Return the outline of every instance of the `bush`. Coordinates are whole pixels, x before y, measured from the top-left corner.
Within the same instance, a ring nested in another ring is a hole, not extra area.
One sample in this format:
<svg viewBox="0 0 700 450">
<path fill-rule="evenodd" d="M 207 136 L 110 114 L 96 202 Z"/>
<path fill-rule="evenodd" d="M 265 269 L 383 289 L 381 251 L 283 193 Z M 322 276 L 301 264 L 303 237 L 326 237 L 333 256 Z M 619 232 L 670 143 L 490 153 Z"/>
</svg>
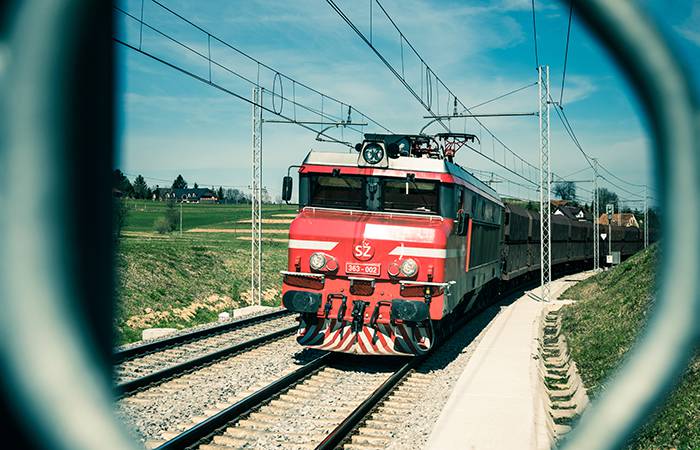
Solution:
<svg viewBox="0 0 700 450">
<path fill-rule="evenodd" d="M 121 230 L 125 222 L 127 214 L 127 207 L 125 202 L 120 198 L 113 198 L 113 212 L 112 216 L 113 222 L 112 233 L 113 241 L 118 243 L 121 231 Z"/>
<path fill-rule="evenodd" d="M 175 207 L 175 202 L 172 200 L 167 200 L 166 206 L 165 215 L 157 218 L 154 223 L 154 227 L 157 232 L 161 234 L 168 233 L 174 231 L 178 228 L 179 224 L 179 214 Z"/>
<path fill-rule="evenodd" d="M 174 200 L 168 200 L 166 204 L 165 218 L 170 228 L 169 231 L 175 231 L 179 226 L 179 213 L 176 209 Z"/>
<path fill-rule="evenodd" d="M 166 218 L 167 217 L 161 216 L 156 219 L 154 225 L 155 231 L 156 231 L 160 234 L 164 234 L 169 232 L 172 231 L 171 227 Z"/>
</svg>

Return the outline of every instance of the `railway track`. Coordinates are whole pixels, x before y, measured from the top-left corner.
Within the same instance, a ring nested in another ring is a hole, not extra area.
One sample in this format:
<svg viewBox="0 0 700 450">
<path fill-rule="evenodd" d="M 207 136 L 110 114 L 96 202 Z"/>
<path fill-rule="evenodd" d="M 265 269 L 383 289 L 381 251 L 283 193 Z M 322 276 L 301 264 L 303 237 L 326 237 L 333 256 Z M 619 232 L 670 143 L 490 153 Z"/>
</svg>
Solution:
<svg viewBox="0 0 700 450">
<path fill-rule="evenodd" d="M 135 347 L 115 354 L 115 359 L 119 361 L 115 369 L 116 391 L 122 396 L 129 395 L 144 388 L 212 363 L 223 358 L 243 352 L 292 334 L 296 331 L 297 325 L 294 317 L 285 311 L 279 311 L 274 313 L 228 324 Z"/>
<path fill-rule="evenodd" d="M 392 433 L 412 409 L 411 405 L 430 394 L 427 387 L 433 376 L 415 371 L 432 357 L 429 355 L 412 358 L 352 358 L 347 355 L 325 354 L 293 372 L 252 393 L 233 404 L 192 425 L 181 433 L 166 434 L 171 440 L 158 444 L 157 450 L 168 450 L 186 448 L 198 448 L 202 450 L 228 450 L 236 448 L 312 449 L 329 450 L 339 448 L 370 450 L 387 447 L 392 439 Z"/>
<path fill-rule="evenodd" d="M 270 384 L 252 391 L 232 404 L 220 408 L 208 417 L 200 417 L 188 427 L 183 425 L 180 432 L 164 433 L 168 441 L 158 443 L 158 450 L 186 448 L 198 448 L 202 450 L 229 450 L 233 448 L 314 449 L 326 450 L 340 448 L 351 450 L 375 450 L 389 447 L 396 437 L 397 429 L 413 411 L 413 406 L 430 396 L 435 383 L 440 381 L 439 376 L 433 369 L 442 365 L 435 354 L 440 352 L 439 348 L 427 355 L 408 359 L 392 357 L 388 358 L 351 358 L 346 355 L 326 354 Z M 456 328 L 466 326 L 479 312 L 466 316 Z M 475 338 L 481 328 L 469 332 L 470 339 Z"/>
<path fill-rule="evenodd" d="M 183 344 L 200 340 L 226 333 L 278 318 L 293 315 L 288 311 L 283 309 L 267 313 L 246 318 L 239 320 L 231 321 L 195 331 L 183 334 L 179 334 L 138 345 L 122 349 L 114 352 L 114 360 L 117 362 L 127 361 Z"/>
<path fill-rule="evenodd" d="M 178 434 L 173 435 L 172 439 L 159 445 L 157 450 L 166 450 L 197 447 L 203 450 L 221 450 L 235 448 L 285 448 L 290 449 L 305 448 L 335 448 L 380 399 L 392 390 L 422 359 L 374 358 L 369 364 L 364 358 L 344 358 L 334 354 L 325 354 L 270 384 L 257 390 L 244 398 Z"/>
</svg>

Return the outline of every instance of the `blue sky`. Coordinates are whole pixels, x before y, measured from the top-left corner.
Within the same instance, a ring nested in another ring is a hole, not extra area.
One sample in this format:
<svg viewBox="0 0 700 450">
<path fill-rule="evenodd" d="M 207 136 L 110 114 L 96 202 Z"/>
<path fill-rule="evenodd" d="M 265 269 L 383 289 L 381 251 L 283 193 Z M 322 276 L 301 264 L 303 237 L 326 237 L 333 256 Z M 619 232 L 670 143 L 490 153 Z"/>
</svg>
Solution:
<svg viewBox="0 0 700 450">
<path fill-rule="evenodd" d="M 211 33 L 284 74 L 356 108 L 395 132 L 416 133 L 426 122 L 422 107 L 324 0 L 296 0 L 207 1 L 161 0 L 164 4 Z M 130 175 L 143 174 L 151 185 L 167 185 L 180 172 L 191 184 L 248 187 L 250 176 L 250 104 L 115 43 L 118 73 L 118 157 L 115 165 Z M 503 93 L 536 81 L 530 0 L 454 1 L 382 0 L 382 4 L 429 65 L 466 105 L 474 105 Z M 650 183 L 649 142 L 638 107 L 613 64 L 574 16 L 563 104 L 576 133 L 586 151 L 621 178 L 637 184 Z M 347 151 L 347 147 L 315 141 L 315 134 L 292 124 L 264 124 L 264 184 L 275 197 L 280 191 L 281 178 L 289 165 L 299 163 L 310 149 Z M 700 89 L 700 1 L 646 1 L 641 3 L 661 21 L 661 25 L 687 63 Z M 556 2 L 536 1 L 539 63 L 551 65 L 552 96 L 559 98 L 569 8 Z M 201 58 L 182 49 L 147 28 L 142 35 L 134 21 L 117 14 L 119 38 L 174 63 L 208 79 L 208 64 Z M 505 144 L 535 165 L 538 161 L 537 119 L 533 117 L 481 119 Z M 201 52 L 208 53 L 207 35 L 171 15 L 149 0 L 145 0 L 143 20 Z M 552 111 L 552 169 L 563 177 L 587 166 Z M 532 87 L 476 110 L 482 112 L 531 112 L 537 109 L 537 87 Z M 215 41 L 211 44 L 212 54 L 220 62 L 253 79 L 257 76 L 256 66 Z M 399 55 L 398 38 L 374 10 L 373 41 L 391 56 Z M 461 150 L 456 160 L 467 168 L 496 172 L 501 178 L 522 181 L 469 150 Z M 368 31 L 368 1 L 336 1 L 363 31 Z M 250 98 L 250 85 L 214 66 L 213 79 L 234 93 Z M 502 149 L 472 122 L 466 124 L 466 130 L 481 136 L 482 150 L 502 155 Z M 504 194 L 535 198 L 535 193 L 513 183 L 503 182 L 493 185 Z M 296 86 L 296 99 L 320 109 L 319 97 Z M 128 12 L 140 17 L 141 1 L 132 0 L 115 3 Z M 330 130 L 335 137 L 354 142 L 362 140 L 357 132 Z M 623 198 L 632 198 L 640 189 L 619 183 L 628 193 L 611 186 Z M 261 81 L 272 90 L 273 74 L 263 70 Z M 324 110 L 340 111 L 340 105 L 326 99 Z M 580 184 L 579 196 L 586 201 L 590 184 Z M 590 169 L 571 177 L 575 179 L 591 179 Z M 290 97 L 291 83 L 285 83 L 285 96 Z M 288 101 L 284 114 L 293 114 Z M 406 60 L 406 71 L 415 66 Z M 463 122 L 454 131 L 463 131 Z M 354 121 L 363 120 L 355 112 Z M 369 126 L 366 131 L 380 131 Z"/>
</svg>

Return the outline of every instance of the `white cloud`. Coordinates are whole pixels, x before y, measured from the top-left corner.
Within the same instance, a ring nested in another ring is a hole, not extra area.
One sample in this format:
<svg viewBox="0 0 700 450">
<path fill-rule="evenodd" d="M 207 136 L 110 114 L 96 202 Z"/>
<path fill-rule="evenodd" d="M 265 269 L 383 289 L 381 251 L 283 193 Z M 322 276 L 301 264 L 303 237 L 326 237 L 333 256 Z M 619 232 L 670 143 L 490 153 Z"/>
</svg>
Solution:
<svg viewBox="0 0 700 450">
<path fill-rule="evenodd" d="M 600 81 L 587 76 L 568 74 L 565 81 L 563 103 L 568 104 L 583 100 L 594 94 L 598 90 L 597 86 Z M 557 102 L 560 91 L 560 87 L 551 91 L 556 95 Z"/>
<path fill-rule="evenodd" d="M 199 3 L 185 3 L 171 7 L 280 71 L 367 113 L 396 133 L 415 133 L 426 123 L 424 110 L 369 49 L 322 0 L 291 2 L 260 0 L 244 8 L 224 2 L 214 15 Z M 250 105 L 139 56 L 123 59 L 128 65 L 126 91 L 122 98 L 125 125 L 122 166 L 132 172 L 169 177 L 187 171 L 201 184 L 248 184 L 250 161 Z M 529 38 L 531 23 L 522 20 L 531 6 L 530 0 L 502 0 L 471 5 L 450 4 L 440 8 L 419 0 L 383 0 L 385 7 L 447 85 L 469 106 L 526 84 L 526 74 L 494 69 L 500 61 L 487 52 L 515 46 Z M 310 148 L 343 151 L 343 147 L 314 142 L 314 134 L 293 125 L 265 124 L 264 129 L 265 184 L 278 193 L 279 178 L 288 165 L 299 163 Z M 602 137 L 601 129 L 611 125 L 572 117 L 579 136 L 592 153 L 632 171 L 640 166 L 616 157 L 624 153 L 630 160 L 639 147 L 632 139 L 640 131 L 636 124 L 620 126 L 619 135 Z M 483 118 L 483 122 L 507 144 L 529 161 L 538 162 L 537 118 Z M 571 105 L 599 95 L 599 80 L 571 71 L 567 76 L 564 104 Z M 480 108 L 482 112 L 529 112 L 537 109 L 537 86 Z M 554 132 L 556 171 L 568 172 L 581 168 L 586 163 L 560 129 Z M 375 41 L 400 56 L 400 45 L 392 30 L 375 21 Z M 491 162 L 465 149 L 456 158 L 464 166 L 500 172 Z M 482 134 L 481 148 L 503 159 L 503 149 L 471 123 L 465 131 Z M 367 10 L 367 2 L 343 2 L 356 10 L 358 19 Z M 537 11 L 554 11 L 555 3 L 537 1 Z M 440 110 L 443 114 L 453 109 L 442 92 Z M 343 139 L 357 142 L 362 137 L 346 130 Z M 250 69 L 239 60 L 230 64 L 241 72 Z M 251 87 L 241 84 L 236 92 L 248 97 Z M 318 99 L 295 92 L 311 104 Z M 620 143 L 613 156 L 609 142 Z M 201 69 L 195 59 L 182 61 Z M 290 85 L 285 86 L 285 95 L 291 95 Z M 454 131 L 462 131 L 460 124 L 455 123 Z M 341 130 L 333 130 L 334 136 L 341 137 Z M 420 93 L 420 77 L 414 87 Z M 552 90 L 558 100 L 558 84 Z M 218 72 L 215 79 L 226 81 Z M 250 27 L 258 28 L 251 35 Z"/>
<path fill-rule="evenodd" d="M 692 5 L 691 13 L 687 20 L 682 24 L 674 27 L 674 29 L 680 33 L 684 38 L 698 46 L 700 46 L 700 1 L 694 1 Z"/>
</svg>

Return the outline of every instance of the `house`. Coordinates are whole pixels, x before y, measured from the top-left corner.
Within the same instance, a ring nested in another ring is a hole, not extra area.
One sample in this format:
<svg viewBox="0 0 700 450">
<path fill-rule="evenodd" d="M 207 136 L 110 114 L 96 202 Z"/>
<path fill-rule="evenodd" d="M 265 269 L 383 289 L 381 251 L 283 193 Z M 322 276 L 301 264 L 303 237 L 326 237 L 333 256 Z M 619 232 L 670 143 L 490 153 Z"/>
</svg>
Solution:
<svg viewBox="0 0 700 450">
<path fill-rule="evenodd" d="M 159 187 L 158 192 L 159 199 L 166 200 L 172 199 L 178 202 L 191 203 L 214 203 L 218 201 L 218 198 L 213 190 L 208 188 L 186 188 L 182 189 L 160 188 Z"/>
<path fill-rule="evenodd" d="M 640 228 L 637 220 L 633 213 L 617 213 L 612 215 L 612 225 L 615 225 L 627 227 L 633 227 Z M 608 217 L 605 213 L 600 216 L 599 221 L 600 225 L 608 225 Z"/>
<path fill-rule="evenodd" d="M 592 221 L 592 215 L 579 206 L 569 205 L 564 201 L 552 201 L 552 215 L 561 215 L 566 217 L 572 220 L 583 221 Z"/>
</svg>

